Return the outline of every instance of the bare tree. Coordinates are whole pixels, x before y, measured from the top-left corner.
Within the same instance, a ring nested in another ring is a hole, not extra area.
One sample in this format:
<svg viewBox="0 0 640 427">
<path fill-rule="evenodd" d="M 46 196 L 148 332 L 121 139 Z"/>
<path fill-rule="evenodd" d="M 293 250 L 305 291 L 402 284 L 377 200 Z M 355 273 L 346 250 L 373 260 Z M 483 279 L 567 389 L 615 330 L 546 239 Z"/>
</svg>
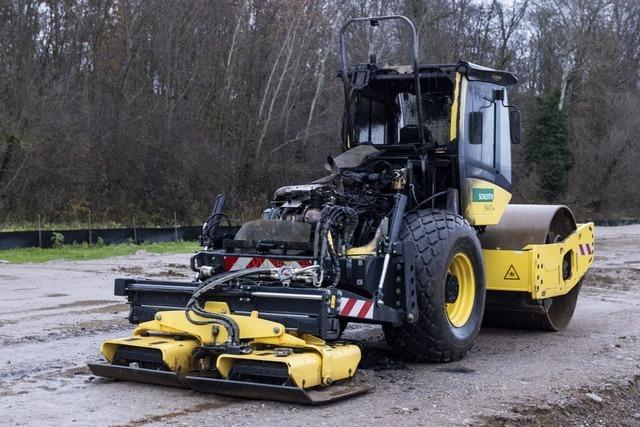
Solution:
<svg viewBox="0 0 640 427">
<path fill-rule="evenodd" d="M 640 87 L 640 2 L 629 0 L 297 0 L 293 1 L 225 0 L 155 0 L 152 8 L 143 0 L 48 1 L 34 0 L 7 0 L 0 3 L 0 197 L 0 216 L 5 222 L 33 220 L 35 210 L 53 222 L 80 219 L 91 211 L 93 221 L 127 221 L 135 213 L 140 222 L 160 223 L 172 219 L 174 209 L 184 222 L 197 221 L 210 207 L 211 195 L 221 190 L 231 194 L 232 210 L 251 217 L 276 185 L 308 180 L 319 174 L 327 151 L 339 151 L 339 131 L 343 109 L 340 82 L 333 78 L 339 66 L 336 33 L 342 22 L 353 15 L 405 13 L 419 26 L 422 62 L 451 63 L 463 59 L 517 72 L 521 83 L 511 91 L 510 102 L 520 105 L 526 125 L 536 96 L 560 89 L 559 107 L 567 115 L 575 164 L 570 173 L 570 197 L 580 211 L 599 217 L 638 211 L 637 157 L 630 145 L 638 131 L 635 116 Z M 351 61 L 366 61 L 369 51 L 376 52 L 381 63 L 408 61 L 407 35 L 401 27 L 386 23 L 370 40 L 367 28 L 347 34 Z M 514 152 L 516 200 L 531 200 L 539 191 L 534 171 L 530 175 L 520 146 Z"/>
</svg>

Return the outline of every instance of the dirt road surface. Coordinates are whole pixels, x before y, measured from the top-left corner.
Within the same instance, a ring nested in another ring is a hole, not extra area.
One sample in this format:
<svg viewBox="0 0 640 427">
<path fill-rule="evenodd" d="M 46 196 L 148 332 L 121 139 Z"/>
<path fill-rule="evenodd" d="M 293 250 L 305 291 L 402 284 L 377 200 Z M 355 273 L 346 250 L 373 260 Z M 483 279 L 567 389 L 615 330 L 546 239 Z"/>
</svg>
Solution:
<svg viewBox="0 0 640 427">
<path fill-rule="evenodd" d="M 367 395 L 324 407 L 312 408 L 273 402 L 240 400 L 163 387 L 110 381 L 91 376 L 84 363 L 99 360 L 98 344 L 105 338 L 130 335 L 131 326 L 126 322 L 127 307 L 121 298 L 113 296 L 113 278 L 125 276 L 188 277 L 188 255 L 154 255 L 142 253 L 127 257 L 106 260 L 77 262 L 61 261 L 29 265 L 0 264 L 0 424 L 17 425 L 217 425 L 497 425 L 537 424 L 542 425 L 640 425 L 640 226 L 597 228 L 596 262 L 583 287 L 574 318 L 568 329 L 557 334 L 500 329 L 483 329 L 474 348 L 463 361 L 446 364 L 413 364 L 391 358 L 379 328 L 351 325 L 346 337 L 358 340 L 363 350 L 363 367 L 375 389 Z"/>
</svg>

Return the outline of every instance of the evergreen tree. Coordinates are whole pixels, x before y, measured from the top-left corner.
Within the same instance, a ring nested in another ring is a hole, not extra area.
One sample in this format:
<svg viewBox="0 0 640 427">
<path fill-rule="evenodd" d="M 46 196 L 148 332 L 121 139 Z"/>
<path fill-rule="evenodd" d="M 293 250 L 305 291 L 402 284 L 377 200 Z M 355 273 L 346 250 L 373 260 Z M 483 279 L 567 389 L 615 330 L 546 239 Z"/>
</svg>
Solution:
<svg viewBox="0 0 640 427">
<path fill-rule="evenodd" d="M 569 148 L 569 139 L 566 113 L 558 109 L 560 94 L 559 90 L 555 90 L 547 94 L 540 96 L 536 99 L 536 105 L 528 131 L 528 136 L 525 148 L 527 160 L 536 166 L 539 177 L 542 196 L 545 200 L 550 201 L 558 200 L 566 193 L 568 173 L 573 165 L 573 155 Z"/>
</svg>

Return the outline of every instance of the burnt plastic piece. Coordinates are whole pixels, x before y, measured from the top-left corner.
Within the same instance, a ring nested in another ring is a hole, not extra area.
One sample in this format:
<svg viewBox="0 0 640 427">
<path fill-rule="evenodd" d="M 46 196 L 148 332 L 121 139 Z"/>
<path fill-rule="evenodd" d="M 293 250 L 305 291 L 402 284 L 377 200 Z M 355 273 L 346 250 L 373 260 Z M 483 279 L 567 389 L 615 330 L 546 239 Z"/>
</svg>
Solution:
<svg viewBox="0 0 640 427">
<path fill-rule="evenodd" d="M 311 225 L 306 223 L 278 220 L 262 219 L 248 222 L 243 225 L 235 236 L 235 240 L 244 241 L 268 241 L 291 242 L 309 242 L 311 234 Z"/>
</svg>

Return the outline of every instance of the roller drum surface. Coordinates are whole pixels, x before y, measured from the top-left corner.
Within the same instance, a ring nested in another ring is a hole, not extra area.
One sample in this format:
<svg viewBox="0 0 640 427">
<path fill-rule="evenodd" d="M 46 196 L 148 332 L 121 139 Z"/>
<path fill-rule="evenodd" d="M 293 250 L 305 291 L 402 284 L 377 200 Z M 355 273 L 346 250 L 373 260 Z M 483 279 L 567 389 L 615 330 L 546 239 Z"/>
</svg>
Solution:
<svg viewBox="0 0 640 427">
<path fill-rule="evenodd" d="M 520 250 L 530 244 L 547 244 L 560 242 L 567 238 L 577 227 L 573 214 L 567 207 L 560 205 L 509 205 L 497 226 L 488 228 L 484 234 L 479 237 L 484 249 Z M 541 300 L 533 300 L 530 295 L 522 292 L 488 291 L 483 326 L 554 331 L 558 331 L 567 327 L 573 315 L 581 286 L 581 281 L 567 294 Z"/>
<path fill-rule="evenodd" d="M 487 295 L 486 306 L 483 322 L 483 326 L 533 330 L 558 331 L 565 329 L 569 323 L 573 315 L 581 286 L 581 281 L 567 294 L 537 301 L 532 299 L 526 294 L 518 292 L 489 291 Z"/>
<path fill-rule="evenodd" d="M 555 243 L 563 240 L 578 228 L 573 215 L 567 207 L 560 205 L 526 205 L 508 205 L 499 223 L 495 226 L 487 227 L 486 231 L 479 236 L 483 249 L 520 250 L 530 244 L 544 244 Z"/>
</svg>

